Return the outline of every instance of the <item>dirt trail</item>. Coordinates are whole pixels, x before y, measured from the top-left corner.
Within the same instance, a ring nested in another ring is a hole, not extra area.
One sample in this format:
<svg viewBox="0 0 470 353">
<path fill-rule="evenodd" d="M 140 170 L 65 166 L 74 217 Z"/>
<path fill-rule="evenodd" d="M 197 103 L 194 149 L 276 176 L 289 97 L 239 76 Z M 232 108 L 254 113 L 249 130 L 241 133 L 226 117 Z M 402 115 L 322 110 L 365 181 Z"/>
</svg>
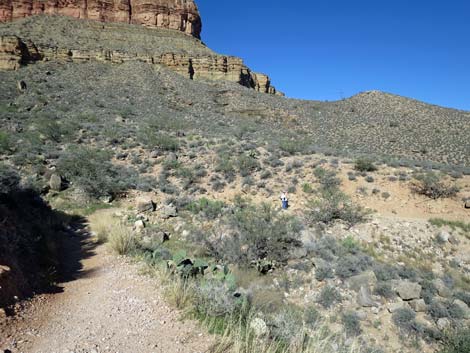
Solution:
<svg viewBox="0 0 470 353">
<path fill-rule="evenodd" d="M 105 246 L 95 247 L 85 232 L 74 236 L 65 252 L 65 258 L 69 258 L 67 271 L 68 281 L 62 284 L 61 293 L 41 295 L 26 303 L 23 308 L 15 316 L 0 324 L 0 351 L 32 353 L 98 353 L 102 352 L 123 353 L 137 352 L 141 353 L 178 352 L 194 353 L 207 351 L 212 341 L 193 321 L 180 321 L 178 312 L 168 307 L 155 280 L 138 274 L 138 266 L 109 254 Z M 80 269 L 77 269 L 74 259 L 77 255 L 81 255 Z"/>
</svg>

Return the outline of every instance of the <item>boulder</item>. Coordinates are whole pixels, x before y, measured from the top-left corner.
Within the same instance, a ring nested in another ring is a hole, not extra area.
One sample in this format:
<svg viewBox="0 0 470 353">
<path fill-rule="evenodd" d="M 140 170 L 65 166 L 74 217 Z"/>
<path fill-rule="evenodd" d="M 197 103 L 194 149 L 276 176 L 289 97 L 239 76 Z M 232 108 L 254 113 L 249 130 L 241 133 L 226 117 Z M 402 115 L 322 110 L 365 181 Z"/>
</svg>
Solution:
<svg viewBox="0 0 470 353">
<path fill-rule="evenodd" d="M 137 203 L 137 211 L 140 213 L 151 212 L 155 211 L 156 206 L 154 202 L 150 199 L 139 199 Z"/>
<path fill-rule="evenodd" d="M 22 92 L 26 91 L 27 87 L 27 85 L 25 81 L 22 80 L 17 82 L 17 89 L 21 92 Z"/>
<path fill-rule="evenodd" d="M 437 327 L 442 331 L 450 327 L 451 323 L 448 318 L 439 318 L 437 322 Z"/>
<path fill-rule="evenodd" d="M 468 305 L 464 302 L 458 299 L 457 299 L 452 303 L 455 305 L 462 311 L 464 319 L 470 319 L 470 309 Z"/>
<path fill-rule="evenodd" d="M 452 292 L 446 285 L 443 281 L 442 279 L 434 279 L 432 283 L 436 289 L 438 293 L 439 296 L 446 298 L 448 298 L 452 296 Z"/>
<path fill-rule="evenodd" d="M 253 332 L 256 337 L 264 337 L 268 335 L 269 333 L 269 329 L 265 321 L 260 318 L 254 318 L 250 323 L 250 328 Z"/>
<path fill-rule="evenodd" d="M 447 243 L 449 241 L 450 235 L 448 232 L 444 231 L 440 231 L 437 235 L 437 238 L 438 242 L 443 243 Z"/>
<path fill-rule="evenodd" d="M 164 205 L 160 211 L 161 217 L 163 219 L 167 219 L 178 216 L 177 209 L 175 206 L 171 205 Z"/>
<path fill-rule="evenodd" d="M 369 287 L 362 286 L 359 290 L 357 297 L 357 302 L 360 306 L 365 307 L 379 307 L 378 303 L 374 302 L 374 301 L 371 295 Z"/>
<path fill-rule="evenodd" d="M 365 272 L 360 274 L 349 278 L 347 281 L 347 284 L 349 288 L 355 291 L 359 291 L 362 287 L 370 288 L 374 287 L 377 283 L 377 279 L 375 273 L 372 271 L 367 271 Z"/>
<path fill-rule="evenodd" d="M 391 313 L 393 313 L 398 310 L 401 309 L 409 308 L 409 306 L 407 302 L 400 301 L 402 302 L 397 302 L 389 304 L 387 307 L 388 311 Z"/>
<path fill-rule="evenodd" d="M 406 300 L 418 299 L 420 298 L 422 287 L 417 283 L 406 281 L 399 281 L 396 286 L 395 289 L 397 293 L 402 299 L 408 301 Z"/>
<path fill-rule="evenodd" d="M 410 307 L 416 312 L 426 312 L 427 308 L 427 306 L 424 300 L 422 299 L 414 299 L 409 302 Z"/>
<path fill-rule="evenodd" d="M 51 175 L 49 181 L 49 186 L 51 190 L 56 191 L 61 191 L 62 189 L 62 180 L 61 176 L 55 173 Z"/>
</svg>

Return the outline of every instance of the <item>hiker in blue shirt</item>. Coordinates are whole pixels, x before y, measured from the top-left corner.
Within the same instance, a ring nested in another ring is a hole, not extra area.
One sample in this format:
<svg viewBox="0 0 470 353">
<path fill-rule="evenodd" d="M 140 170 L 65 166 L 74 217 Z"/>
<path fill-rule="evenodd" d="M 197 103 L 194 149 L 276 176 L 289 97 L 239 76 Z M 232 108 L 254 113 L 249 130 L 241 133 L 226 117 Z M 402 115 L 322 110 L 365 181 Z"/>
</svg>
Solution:
<svg viewBox="0 0 470 353">
<path fill-rule="evenodd" d="M 280 197 L 282 205 L 282 209 L 286 210 L 289 207 L 288 202 L 287 192 L 282 192 Z"/>
</svg>

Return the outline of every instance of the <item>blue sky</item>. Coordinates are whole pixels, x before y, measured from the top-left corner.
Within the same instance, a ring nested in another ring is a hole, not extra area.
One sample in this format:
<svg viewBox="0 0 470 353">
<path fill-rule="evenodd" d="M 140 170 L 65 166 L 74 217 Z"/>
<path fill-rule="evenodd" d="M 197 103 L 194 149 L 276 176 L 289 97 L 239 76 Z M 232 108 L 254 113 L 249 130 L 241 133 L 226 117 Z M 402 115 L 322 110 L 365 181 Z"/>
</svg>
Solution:
<svg viewBox="0 0 470 353">
<path fill-rule="evenodd" d="M 255 71 L 267 73 L 276 87 L 290 97 L 323 100 L 334 100 L 353 95 L 362 91 L 375 89 L 410 97 L 431 103 L 470 111 L 470 1 L 458 0 L 437 1 L 433 0 L 340 0 L 316 1 L 308 0 L 286 1 L 264 0 L 242 0 L 232 1 L 196 0 L 202 15 L 203 27 L 202 39 L 212 49 L 218 52 L 242 57 L 247 65 Z"/>
</svg>

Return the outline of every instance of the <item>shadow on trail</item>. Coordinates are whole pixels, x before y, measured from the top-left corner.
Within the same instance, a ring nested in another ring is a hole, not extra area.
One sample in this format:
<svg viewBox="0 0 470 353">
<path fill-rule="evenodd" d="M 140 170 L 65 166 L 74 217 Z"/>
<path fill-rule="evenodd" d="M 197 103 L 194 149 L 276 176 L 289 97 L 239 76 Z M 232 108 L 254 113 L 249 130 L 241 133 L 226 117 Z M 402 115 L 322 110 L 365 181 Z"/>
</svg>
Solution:
<svg viewBox="0 0 470 353">
<path fill-rule="evenodd" d="M 7 194 L 0 194 L 0 308 L 4 308 L 8 316 L 14 314 L 13 304 L 19 300 L 26 299 L 39 294 L 58 293 L 63 292 L 62 284 L 86 276 L 93 275 L 88 271 L 84 271 L 82 261 L 94 255 L 97 244 L 93 242 L 87 228 L 87 220 L 80 216 L 72 216 L 53 209 L 39 197 L 33 190 L 13 190 Z"/>
</svg>

